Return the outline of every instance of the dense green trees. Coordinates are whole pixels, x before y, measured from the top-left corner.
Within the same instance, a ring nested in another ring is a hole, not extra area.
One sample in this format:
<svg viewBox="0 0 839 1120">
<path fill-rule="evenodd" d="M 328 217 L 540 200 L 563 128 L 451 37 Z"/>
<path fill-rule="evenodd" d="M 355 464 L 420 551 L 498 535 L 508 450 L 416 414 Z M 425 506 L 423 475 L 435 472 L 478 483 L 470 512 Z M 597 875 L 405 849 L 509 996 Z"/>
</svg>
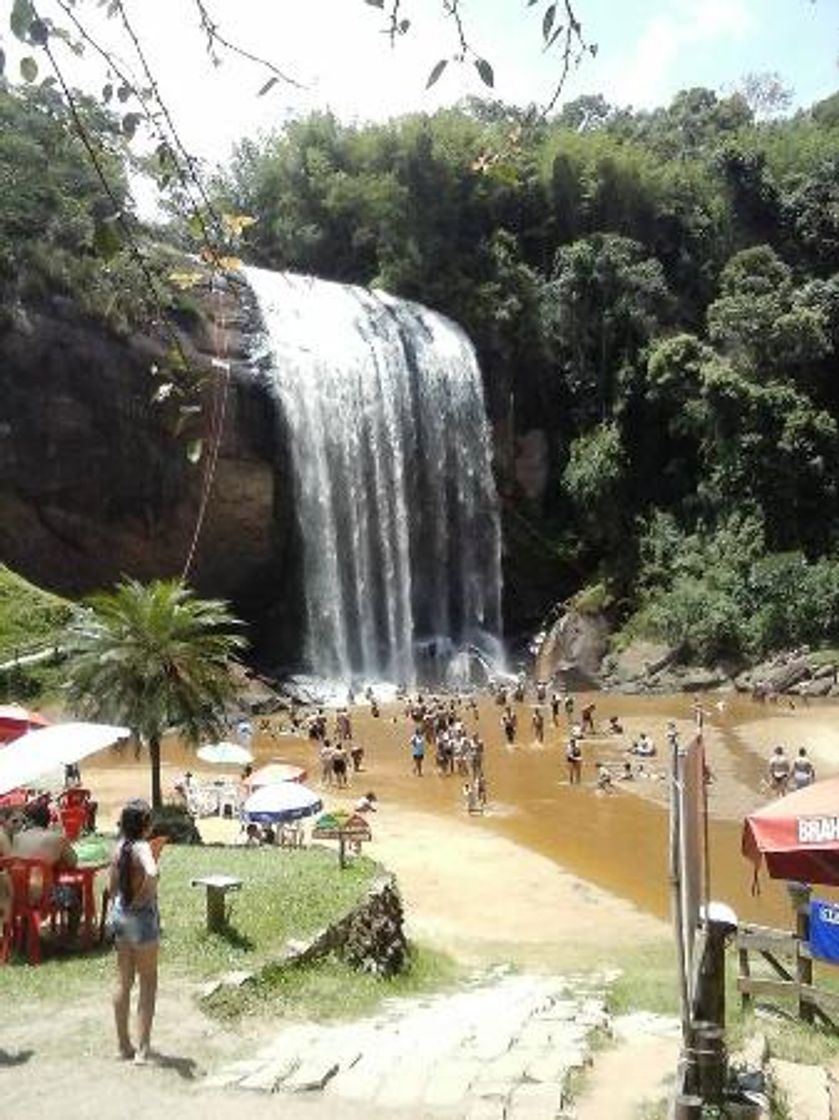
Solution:
<svg viewBox="0 0 839 1120">
<path fill-rule="evenodd" d="M 786 580 L 821 595 L 839 545 L 839 355 L 839 116 L 833 98 L 793 117 L 755 122 L 750 97 L 690 88 L 661 109 L 633 114 L 590 96 L 567 104 L 552 122 L 496 102 L 469 101 L 461 109 L 366 127 L 343 127 L 327 114 L 295 123 L 263 145 L 244 144 L 216 188 L 227 204 L 260 219 L 250 232 L 253 254 L 274 267 L 302 268 L 344 280 L 379 284 L 437 307 L 463 322 L 478 345 L 493 415 L 522 430 L 545 428 L 552 454 L 551 479 L 541 504 L 524 501 L 511 478 L 502 480 L 506 501 L 556 535 L 558 568 L 567 554 L 569 591 L 582 567 L 611 583 L 617 601 L 654 631 L 671 638 L 693 633 L 696 653 L 760 652 L 780 641 L 837 636 L 833 610 L 780 609 Z M 651 561 L 650 541 L 666 522 L 670 566 Z"/>
<path fill-rule="evenodd" d="M 540 500 L 526 499 L 516 486 L 512 445 L 498 460 L 507 518 L 543 544 L 556 570 L 556 593 L 572 592 L 584 577 L 606 582 L 619 609 L 668 637 L 713 618 L 712 635 L 693 644 L 704 657 L 727 651 L 758 651 L 785 637 L 839 637 L 839 623 L 826 588 L 839 547 L 839 94 L 789 118 L 755 121 L 747 97 L 691 88 L 652 112 L 613 108 L 601 97 L 580 97 L 547 121 L 531 110 L 472 100 L 459 108 L 367 126 L 343 125 L 327 112 L 299 120 L 262 142 L 245 141 L 212 189 L 226 211 L 254 216 L 241 253 L 257 263 L 381 287 L 431 305 L 461 321 L 477 344 L 491 413 L 501 432 L 544 430 L 551 460 L 547 486 Z M 104 110 L 83 106 L 114 197 L 104 196 L 55 90 L 34 87 L 23 93 L 0 89 L 0 309 L 59 290 L 89 309 L 126 323 L 137 298 L 131 263 L 114 239 L 114 201 L 131 210 L 117 132 Z M 825 611 L 788 610 L 778 601 L 785 579 L 824 597 Z M 651 559 L 650 528 L 667 524 L 670 567 Z M 180 227 L 177 244 L 189 243 L 190 232 Z"/>
<path fill-rule="evenodd" d="M 58 293 L 71 297 L 84 311 L 102 316 L 119 325 L 125 324 L 142 288 L 136 274 L 136 266 L 122 249 L 116 223 L 117 211 L 129 212 L 131 204 L 123 148 L 115 122 L 94 102 L 81 98 L 78 111 L 111 192 L 108 196 L 79 137 L 70 114 L 59 93 L 49 84 L 13 91 L 0 83 L 0 324 L 21 300 L 37 301 Z"/>
</svg>

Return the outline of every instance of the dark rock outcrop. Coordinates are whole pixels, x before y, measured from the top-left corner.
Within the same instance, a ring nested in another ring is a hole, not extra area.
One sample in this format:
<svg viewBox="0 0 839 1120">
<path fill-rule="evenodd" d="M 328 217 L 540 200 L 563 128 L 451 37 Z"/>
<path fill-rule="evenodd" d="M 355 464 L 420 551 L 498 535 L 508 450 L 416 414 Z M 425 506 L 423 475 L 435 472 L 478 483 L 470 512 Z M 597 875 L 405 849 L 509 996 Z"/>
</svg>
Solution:
<svg viewBox="0 0 839 1120">
<path fill-rule="evenodd" d="M 172 406 L 153 404 L 156 381 L 151 367 L 164 367 L 165 343 L 141 333 L 128 340 L 108 333 L 100 323 L 82 320 L 66 301 L 18 312 L 0 337 L 0 520 L 4 529 L 0 559 L 11 568 L 43 587 L 75 597 L 111 585 L 124 574 L 143 580 L 181 575 L 198 525 L 208 469 L 212 469 L 212 485 L 190 571 L 190 581 L 200 594 L 228 598 L 247 619 L 269 622 L 285 615 L 287 632 L 299 621 L 299 595 L 294 595 L 298 555 L 282 440 L 273 406 L 261 374 L 242 360 L 250 346 L 242 327 L 250 318 L 235 288 L 205 304 L 217 321 L 199 315 L 182 339 L 193 363 L 205 375 L 201 413 L 188 433 L 176 434 Z M 217 459 L 211 462 L 212 428 L 221 407 L 226 370 L 212 361 L 221 332 L 232 357 Z M 204 438 L 204 457 L 196 465 L 187 461 L 187 438 Z"/>
</svg>

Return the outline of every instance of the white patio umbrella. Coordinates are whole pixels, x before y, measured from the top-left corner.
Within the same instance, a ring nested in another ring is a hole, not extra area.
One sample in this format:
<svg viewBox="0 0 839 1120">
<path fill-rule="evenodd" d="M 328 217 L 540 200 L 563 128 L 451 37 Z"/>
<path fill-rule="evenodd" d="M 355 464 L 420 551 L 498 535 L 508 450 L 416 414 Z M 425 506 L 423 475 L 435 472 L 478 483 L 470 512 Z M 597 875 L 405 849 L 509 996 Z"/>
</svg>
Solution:
<svg viewBox="0 0 839 1120">
<path fill-rule="evenodd" d="M 198 749 L 197 757 L 203 761 L 214 764 L 244 764 L 252 761 L 254 756 L 248 749 L 236 743 L 226 741 L 222 741 L 217 743 L 204 746 Z"/>
<path fill-rule="evenodd" d="M 275 760 L 262 767 L 249 776 L 248 783 L 252 790 L 269 785 L 274 785 L 285 782 L 298 782 L 304 780 L 307 772 L 299 766 Z"/>
<path fill-rule="evenodd" d="M 0 794 L 28 784 L 61 767 L 77 762 L 129 736 L 131 731 L 123 726 L 83 722 L 69 722 L 31 731 L 9 743 L 0 753 Z"/>
<path fill-rule="evenodd" d="M 296 782 L 284 782 L 261 787 L 247 799 L 242 810 L 247 820 L 259 823 L 280 823 L 299 819 L 319 812 L 322 808 L 322 800 L 318 793 Z"/>
</svg>

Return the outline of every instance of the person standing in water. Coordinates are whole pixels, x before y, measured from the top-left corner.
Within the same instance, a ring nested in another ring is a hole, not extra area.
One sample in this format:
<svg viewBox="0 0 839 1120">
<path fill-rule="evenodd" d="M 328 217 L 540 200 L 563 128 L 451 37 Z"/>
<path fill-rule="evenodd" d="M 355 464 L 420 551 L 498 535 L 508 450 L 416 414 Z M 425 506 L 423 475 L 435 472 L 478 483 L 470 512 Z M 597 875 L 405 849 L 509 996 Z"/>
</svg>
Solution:
<svg viewBox="0 0 839 1120">
<path fill-rule="evenodd" d="M 772 792 L 782 795 L 786 793 L 790 775 L 790 763 L 782 745 L 778 745 L 774 749 L 768 765 L 769 781 Z"/>
<path fill-rule="evenodd" d="M 535 708 L 532 715 L 532 726 L 535 739 L 540 744 L 544 742 L 544 716 L 541 708 Z"/>
<path fill-rule="evenodd" d="M 413 770 L 416 776 L 422 776 L 423 763 L 425 754 L 425 738 L 421 730 L 417 727 L 411 739 L 411 750 Z"/>
<path fill-rule="evenodd" d="M 793 789 L 797 790 L 814 783 L 816 779 L 816 774 L 813 764 L 807 755 L 805 748 L 801 747 L 794 761 L 793 760 L 791 778 Z"/>
<path fill-rule="evenodd" d="M 569 739 L 566 748 L 566 759 L 568 767 L 568 777 L 569 785 L 580 784 L 582 768 L 582 751 L 578 739 L 572 734 Z"/>
<path fill-rule="evenodd" d="M 111 911 L 117 954 L 118 981 L 113 1001 L 118 1046 L 121 1057 L 144 1065 L 149 1059 L 151 1033 L 156 1003 L 160 925 L 157 896 L 158 867 L 148 841 L 151 834 L 152 819 L 149 805 L 141 800 L 132 800 L 123 808 L 120 821 L 120 840 L 112 860 L 110 874 Z M 134 1049 L 129 1034 L 130 1001 L 136 975 L 139 979 L 138 1020 L 138 1046 Z"/>
</svg>

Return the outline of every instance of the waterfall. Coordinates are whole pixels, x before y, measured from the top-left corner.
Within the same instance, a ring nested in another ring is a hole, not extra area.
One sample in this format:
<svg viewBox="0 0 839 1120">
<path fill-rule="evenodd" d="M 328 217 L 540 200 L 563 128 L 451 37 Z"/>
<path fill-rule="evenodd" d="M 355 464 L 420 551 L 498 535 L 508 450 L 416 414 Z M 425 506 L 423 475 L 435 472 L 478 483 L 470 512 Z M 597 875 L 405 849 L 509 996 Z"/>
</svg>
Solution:
<svg viewBox="0 0 839 1120">
<path fill-rule="evenodd" d="M 259 305 L 274 393 L 290 435 L 297 517 L 302 537 L 307 630 L 305 652 L 311 671 L 330 680 L 388 680 L 413 684 L 419 676 L 444 676 L 448 656 L 469 644 L 497 654 L 501 621 L 500 526 L 480 372 L 470 340 L 457 325 L 420 305 L 356 287 L 248 267 L 245 275 Z"/>
</svg>

